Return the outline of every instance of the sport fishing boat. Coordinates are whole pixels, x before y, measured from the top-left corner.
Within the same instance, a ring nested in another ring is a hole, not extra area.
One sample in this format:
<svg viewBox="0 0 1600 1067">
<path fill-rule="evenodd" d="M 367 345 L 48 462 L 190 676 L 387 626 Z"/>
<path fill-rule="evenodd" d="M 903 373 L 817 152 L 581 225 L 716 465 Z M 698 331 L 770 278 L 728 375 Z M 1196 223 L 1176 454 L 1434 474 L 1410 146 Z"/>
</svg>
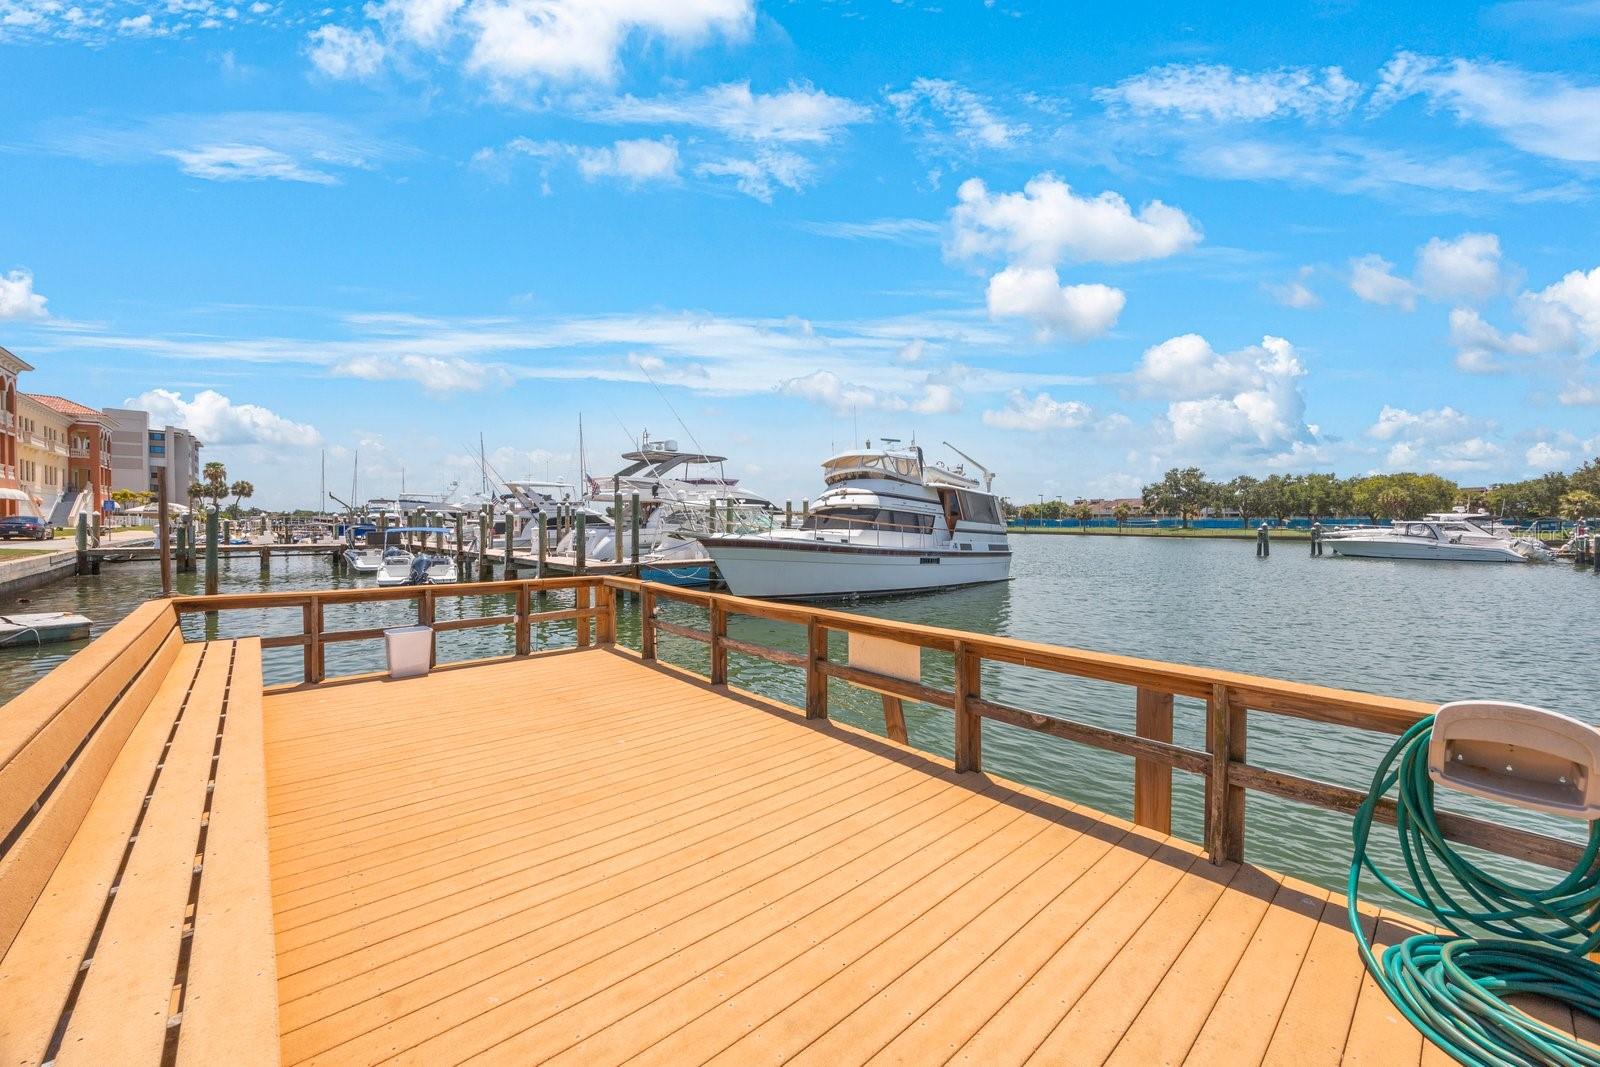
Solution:
<svg viewBox="0 0 1600 1067">
<path fill-rule="evenodd" d="M 606 482 L 588 478 L 589 498 L 583 505 L 585 558 L 588 565 L 600 565 L 620 559 L 631 564 L 634 557 L 633 521 L 627 512 L 635 495 L 639 497 L 638 554 L 642 579 L 691 587 L 710 583 L 713 565 L 699 536 L 717 531 L 769 531 L 777 509 L 769 500 L 739 487 L 737 479 L 727 478 L 723 466 L 727 457 L 681 450 L 674 440 L 652 441 L 645 432 L 637 450 L 622 454 L 625 465 Z M 558 568 L 576 556 L 576 529 L 569 529 L 558 545 L 553 560 Z M 624 508 L 619 521 L 609 511 L 619 498 Z"/>
<path fill-rule="evenodd" d="M 831 457 L 822 464 L 826 488 L 797 528 L 778 528 L 763 532 L 701 535 L 699 539 L 733 594 L 784 599 L 865 596 L 934 590 L 1008 580 L 1011 557 L 1000 501 L 992 492 L 993 473 L 946 443 L 981 472 L 982 481 L 967 474 L 965 468 L 926 463 L 921 447 L 900 448 L 898 440 L 886 439 L 884 448 L 847 452 Z"/>
<path fill-rule="evenodd" d="M 1439 522 L 1419 521 L 1397 521 L 1389 528 L 1362 529 L 1348 532 L 1326 542 L 1335 555 L 1372 558 L 1478 562 L 1528 562 L 1530 556 L 1507 539 L 1488 536 L 1479 541 L 1469 532 L 1449 529 Z"/>
</svg>

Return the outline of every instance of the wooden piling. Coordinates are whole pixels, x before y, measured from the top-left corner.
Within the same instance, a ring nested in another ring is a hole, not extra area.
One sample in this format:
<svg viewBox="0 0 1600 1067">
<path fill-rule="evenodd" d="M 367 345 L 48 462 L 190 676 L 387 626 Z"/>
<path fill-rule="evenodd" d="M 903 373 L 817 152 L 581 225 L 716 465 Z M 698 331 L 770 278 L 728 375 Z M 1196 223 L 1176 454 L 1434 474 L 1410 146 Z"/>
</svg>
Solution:
<svg viewBox="0 0 1600 1067">
<path fill-rule="evenodd" d="M 619 489 L 614 489 L 613 498 L 612 521 L 613 534 L 614 562 L 620 564 L 623 560 L 622 537 L 622 497 Z"/>
<path fill-rule="evenodd" d="M 633 575 L 637 577 L 640 558 L 640 536 L 641 532 L 640 495 L 636 492 L 632 494 L 630 504 L 631 560 L 634 570 Z"/>
<path fill-rule="evenodd" d="M 586 517 L 584 512 L 580 510 L 573 515 L 574 558 L 575 562 L 574 573 L 582 575 L 586 569 Z"/>
<path fill-rule="evenodd" d="M 220 520 L 217 511 L 214 507 L 207 511 L 206 520 L 205 576 L 204 585 L 206 595 L 217 595 L 219 587 L 219 556 L 218 545 L 220 534 Z"/>
<path fill-rule="evenodd" d="M 458 511 L 455 516 L 455 559 L 458 578 L 465 580 L 467 576 L 465 546 L 464 538 L 465 534 L 465 518 L 463 512 Z"/>
<path fill-rule="evenodd" d="M 536 518 L 537 526 L 537 577 L 542 578 L 546 576 L 547 530 L 547 518 L 541 509 L 537 514 Z"/>
<path fill-rule="evenodd" d="M 514 515 L 508 510 L 505 515 L 504 522 L 505 531 L 503 576 L 505 580 L 515 580 L 518 576 L 515 562 L 513 542 L 514 536 Z"/>
<path fill-rule="evenodd" d="M 88 519 L 85 513 L 79 512 L 76 534 L 77 557 L 76 564 L 76 573 L 81 576 L 88 572 Z"/>
<path fill-rule="evenodd" d="M 480 512 L 479 520 L 478 558 L 479 581 L 490 581 L 493 577 L 493 567 L 491 559 L 492 535 L 492 517 L 489 509 L 486 505 Z"/>
<path fill-rule="evenodd" d="M 168 538 L 170 528 L 168 487 L 165 467 L 157 471 L 158 506 L 157 539 L 159 548 L 162 595 L 169 598 L 173 593 L 171 548 Z"/>
</svg>

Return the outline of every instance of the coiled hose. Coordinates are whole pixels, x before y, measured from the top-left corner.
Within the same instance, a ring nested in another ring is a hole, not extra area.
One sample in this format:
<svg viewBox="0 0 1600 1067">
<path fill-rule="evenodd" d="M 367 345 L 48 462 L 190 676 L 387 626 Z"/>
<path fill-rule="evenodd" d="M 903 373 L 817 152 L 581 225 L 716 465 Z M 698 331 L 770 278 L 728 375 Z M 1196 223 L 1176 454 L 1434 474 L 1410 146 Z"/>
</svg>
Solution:
<svg viewBox="0 0 1600 1067">
<path fill-rule="evenodd" d="M 1600 1019 L 1600 968 L 1587 958 L 1600 944 L 1600 821 L 1591 823 L 1588 843 L 1576 868 L 1554 885 L 1543 889 L 1516 884 L 1477 867 L 1449 845 L 1437 827 L 1427 755 L 1434 721 L 1429 717 L 1412 726 L 1385 755 L 1354 821 L 1354 849 L 1347 886 L 1349 921 L 1367 970 L 1393 1003 L 1426 1037 L 1463 1064 L 1504 1066 L 1525 1064 L 1600 1067 L 1600 1052 L 1518 1010 L 1503 998 L 1520 993 L 1544 995 Z M 1357 904 L 1363 868 L 1401 898 L 1431 914 L 1453 936 L 1417 935 L 1385 950 L 1380 962 L 1363 930 Z M 1396 788 L 1397 832 L 1409 886 L 1381 871 L 1367 852 L 1368 841 L 1379 801 Z"/>
</svg>

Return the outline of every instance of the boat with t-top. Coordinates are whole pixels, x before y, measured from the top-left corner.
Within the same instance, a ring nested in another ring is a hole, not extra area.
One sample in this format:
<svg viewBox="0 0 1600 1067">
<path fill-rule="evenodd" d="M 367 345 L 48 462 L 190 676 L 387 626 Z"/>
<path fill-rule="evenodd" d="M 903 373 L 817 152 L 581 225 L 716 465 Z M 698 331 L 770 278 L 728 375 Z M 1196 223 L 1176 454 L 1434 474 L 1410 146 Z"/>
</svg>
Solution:
<svg viewBox="0 0 1600 1067">
<path fill-rule="evenodd" d="M 702 535 L 698 537 L 730 591 L 738 595 L 790 599 L 866 596 L 935 590 L 1008 580 L 1011 557 L 1000 501 L 992 492 L 993 473 L 947 444 L 981 473 L 981 481 L 964 468 L 927 462 L 920 446 L 899 447 L 897 439 L 883 439 L 881 447 L 841 453 L 823 462 L 825 489 L 796 528 L 777 528 L 763 532 Z"/>
<path fill-rule="evenodd" d="M 1416 521 L 1397 521 L 1389 528 L 1366 528 L 1348 532 L 1326 542 L 1334 554 L 1342 556 L 1393 559 L 1411 559 L 1466 562 L 1528 562 L 1529 554 L 1507 539 L 1488 536 L 1479 537 L 1467 531 L 1452 529 L 1438 522 L 1420 520 Z"/>
</svg>

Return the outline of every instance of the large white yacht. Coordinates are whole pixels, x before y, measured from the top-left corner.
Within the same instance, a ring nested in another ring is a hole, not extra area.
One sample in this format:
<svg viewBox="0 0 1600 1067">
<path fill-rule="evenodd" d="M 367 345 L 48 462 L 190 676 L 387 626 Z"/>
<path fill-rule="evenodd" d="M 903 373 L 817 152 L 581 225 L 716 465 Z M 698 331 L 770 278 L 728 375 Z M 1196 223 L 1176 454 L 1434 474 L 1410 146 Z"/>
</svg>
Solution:
<svg viewBox="0 0 1600 1067">
<path fill-rule="evenodd" d="M 1326 542 L 1335 555 L 1373 558 L 1481 562 L 1528 562 L 1530 553 L 1507 539 L 1487 534 L 1448 528 L 1445 524 L 1432 521 L 1397 521 L 1389 528 L 1366 528 L 1350 531 Z"/>
<path fill-rule="evenodd" d="M 964 469 L 926 463 L 921 447 L 900 448 L 892 439 L 881 448 L 841 453 L 823 462 L 825 492 L 814 502 L 799 529 L 780 528 L 764 532 L 702 535 L 700 539 L 733 594 L 790 599 L 858 596 L 934 590 L 1008 579 L 1011 556 L 1000 501 L 991 491 L 993 475 L 963 454 L 982 473 L 982 483 Z"/>
</svg>

